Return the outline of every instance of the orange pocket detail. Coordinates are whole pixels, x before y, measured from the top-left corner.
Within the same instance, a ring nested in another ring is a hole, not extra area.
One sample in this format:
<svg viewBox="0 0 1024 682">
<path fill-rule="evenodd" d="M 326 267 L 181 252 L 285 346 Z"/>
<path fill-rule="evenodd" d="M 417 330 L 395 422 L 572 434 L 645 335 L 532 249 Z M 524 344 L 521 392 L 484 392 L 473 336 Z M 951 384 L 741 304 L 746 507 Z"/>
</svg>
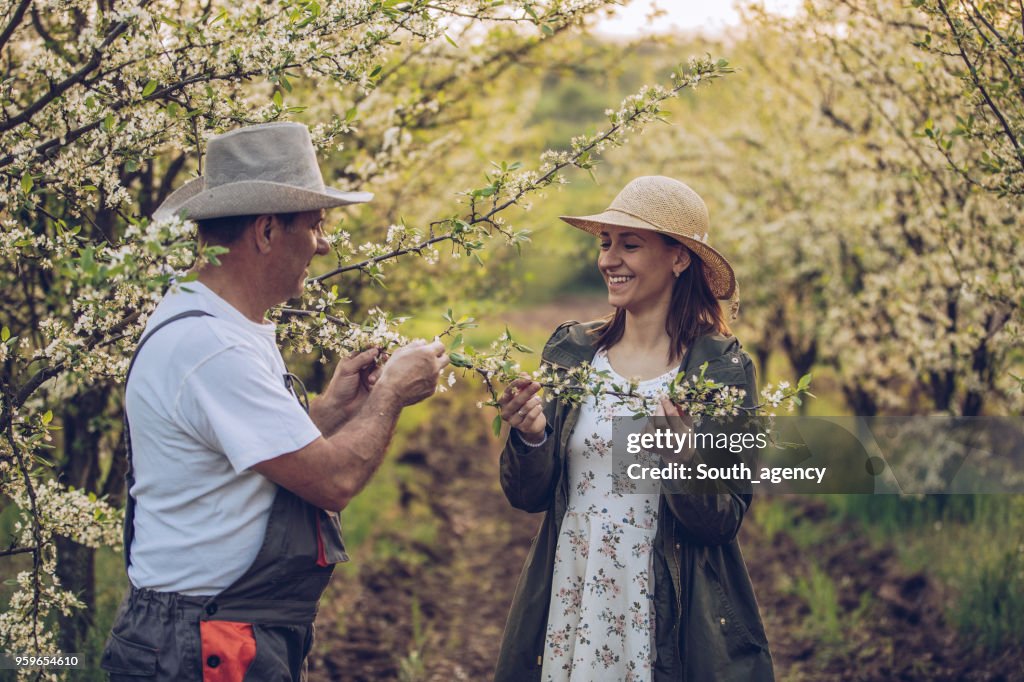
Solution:
<svg viewBox="0 0 1024 682">
<path fill-rule="evenodd" d="M 247 623 L 223 621 L 200 621 L 200 629 L 202 653 L 203 682 L 241 682 L 256 654 L 256 644 L 252 625 Z"/>
<path fill-rule="evenodd" d="M 317 559 L 316 564 L 319 566 L 324 567 L 328 566 L 321 526 L 321 520 L 322 512 L 317 509 L 316 515 L 317 553 Z"/>
</svg>

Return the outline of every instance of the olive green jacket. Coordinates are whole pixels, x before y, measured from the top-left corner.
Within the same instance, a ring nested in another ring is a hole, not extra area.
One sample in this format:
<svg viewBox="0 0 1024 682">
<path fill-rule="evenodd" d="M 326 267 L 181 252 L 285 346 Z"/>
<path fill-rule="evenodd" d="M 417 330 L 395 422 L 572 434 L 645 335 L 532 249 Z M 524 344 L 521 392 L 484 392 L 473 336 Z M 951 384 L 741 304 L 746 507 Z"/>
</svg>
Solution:
<svg viewBox="0 0 1024 682">
<path fill-rule="evenodd" d="M 732 680 L 747 682 L 774 679 L 772 660 L 756 602 L 736 536 L 752 497 L 748 488 L 720 494 L 662 494 L 653 553 L 656 652 L 653 682 Z M 556 544 L 569 497 L 565 453 L 580 408 L 553 401 L 546 403 L 547 441 L 534 449 L 524 445 L 516 433 L 511 434 L 501 455 L 501 485 L 512 506 L 530 512 L 546 512 L 521 574 L 505 629 L 495 675 L 496 682 L 528 682 L 540 680 Z M 753 405 L 757 394 L 753 363 L 734 337 L 706 336 L 697 340 L 686 354 L 680 368 L 694 374 L 707 361 L 706 376 L 724 384 L 746 389 L 746 405 Z M 567 323 L 558 328 L 543 350 L 543 363 L 567 370 L 595 357 L 594 337 L 587 333 L 600 323 Z"/>
</svg>

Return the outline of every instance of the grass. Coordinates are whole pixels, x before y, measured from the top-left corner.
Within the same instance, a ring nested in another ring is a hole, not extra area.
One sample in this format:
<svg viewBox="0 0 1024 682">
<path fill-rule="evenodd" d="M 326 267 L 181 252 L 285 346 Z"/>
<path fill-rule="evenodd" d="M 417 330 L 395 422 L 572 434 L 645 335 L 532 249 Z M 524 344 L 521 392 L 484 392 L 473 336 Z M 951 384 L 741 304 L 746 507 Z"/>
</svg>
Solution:
<svg viewBox="0 0 1024 682">
<path fill-rule="evenodd" d="M 901 562 L 912 571 L 920 571 L 940 581 L 950 592 L 945 615 L 964 637 L 975 644 L 993 652 L 1024 639 L 1024 496 L 997 495 L 910 496 L 836 496 L 830 500 L 842 514 L 862 521 L 874 543 L 894 546 Z"/>
<path fill-rule="evenodd" d="M 961 632 L 967 633 L 979 645 L 993 653 L 1007 645 L 1019 641 L 1024 634 L 1024 545 L 995 550 L 963 572 L 964 584 L 961 589 L 961 598 L 951 610 L 951 619 Z"/>
<path fill-rule="evenodd" d="M 399 661 L 399 682 L 420 682 L 425 679 L 426 671 L 425 661 L 423 655 L 427 642 L 427 633 L 423 623 L 423 616 L 418 597 L 414 595 L 412 600 L 411 611 L 411 620 L 413 633 L 410 651 L 404 658 Z"/>
<path fill-rule="evenodd" d="M 753 518 L 769 541 L 784 533 L 810 554 L 827 542 L 835 524 L 845 518 L 855 520 L 874 546 L 891 547 L 908 572 L 921 572 L 935 582 L 944 598 L 945 618 L 967 643 L 995 653 L 1024 641 L 1024 496 L 945 496 L 832 495 L 815 497 L 829 504 L 830 513 L 817 521 L 792 518 L 783 499 L 763 497 L 752 507 Z M 869 594 L 861 595 L 861 606 L 852 614 L 843 615 L 839 605 L 836 584 L 820 566 L 812 563 L 806 575 L 794 576 L 777 587 L 798 596 L 809 608 L 803 628 L 807 637 L 823 645 L 823 656 L 843 655 L 844 647 L 849 647 L 871 604 Z"/>
<path fill-rule="evenodd" d="M 786 531 L 790 521 L 790 514 L 785 505 L 776 499 L 761 497 L 753 504 L 751 514 L 753 519 L 760 528 L 769 542 L 773 541 L 777 535 Z"/>
<path fill-rule="evenodd" d="M 127 589 L 128 581 L 124 571 L 123 554 L 107 549 L 97 551 L 95 561 L 96 579 L 96 609 L 93 615 L 94 619 L 81 652 L 90 661 L 96 662 L 100 660 L 107 636 L 112 626 L 116 611 Z M 106 673 L 98 669 L 98 663 L 95 669 L 89 671 L 87 675 L 74 678 L 90 682 L 104 682 L 108 679 Z"/>
<path fill-rule="evenodd" d="M 792 585 L 793 594 L 803 600 L 809 608 L 809 613 L 802 625 L 810 637 L 828 647 L 833 647 L 841 643 L 844 635 L 836 586 L 829 575 L 816 564 L 812 562 L 807 576 L 797 578 Z"/>
</svg>

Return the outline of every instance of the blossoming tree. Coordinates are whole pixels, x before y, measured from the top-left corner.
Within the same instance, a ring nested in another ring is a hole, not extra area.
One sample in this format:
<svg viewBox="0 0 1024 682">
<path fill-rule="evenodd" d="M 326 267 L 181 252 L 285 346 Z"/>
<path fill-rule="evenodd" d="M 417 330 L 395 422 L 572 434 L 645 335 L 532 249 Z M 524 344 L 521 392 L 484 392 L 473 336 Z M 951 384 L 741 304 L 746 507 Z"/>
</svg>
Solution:
<svg viewBox="0 0 1024 682">
<path fill-rule="evenodd" d="M 118 545 L 125 455 L 120 440 L 120 383 L 144 323 L 163 289 L 196 264 L 219 255 L 216 249 L 197 249 L 190 224 L 175 220 L 154 224 L 146 216 L 188 176 L 202 172 L 202 153 L 207 135 L 248 123 L 297 118 L 310 123 L 316 145 L 337 171 L 337 184 L 361 188 L 387 182 L 450 147 L 455 126 L 479 115 L 465 103 L 500 74 L 610 2 L 606 0 L 346 0 L 212 3 L 162 0 L 4 0 L 0 5 L 0 240 L 0 471 L 3 495 L 18 511 L 12 544 L 0 549 L 0 561 L 29 561 L 0 620 L 0 646 L 10 651 L 74 651 L 83 631 L 73 614 L 92 602 L 92 548 Z M 622 143 L 624 134 L 659 118 L 665 100 L 729 70 L 725 62 L 707 58 L 677 68 L 671 84 L 645 88 L 611 111 L 604 129 L 569 141 L 563 150 L 544 154 L 535 164 L 499 163 L 489 170 L 485 184 L 462 191 L 430 221 L 366 226 L 375 238 L 360 244 L 346 228 L 331 238 L 338 266 L 312 279 L 300 303 L 274 311 L 283 337 L 297 352 L 343 353 L 402 341 L 390 313 L 376 308 L 357 315 L 348 304 L 353 280 L 335 284 L 346 272 L 377 283 L 387 281 L 389 265 L 402 258 L 435 261 L 445 256 L 480 259 L 493 240 L 519 246 L 529 234 L 510 225 L 504 215 L 532 195 L 562 180 L 565 169 L 591 167 L 604 149 Z M 452 313 L 439 334 L 448 337 L 463 369 L 489 382 L 515 375 L 509 334 L 487 352 L 458 354 L 465 320 Z"/>
<path fill-rule="evenodd" d="M 737 255 L 744 302 L 743 319 L 763 351 L 781 351 L 801 374 L 815 367 L 832 367 L 848 408 L 857 415 L 942 413 L 970 416 L 1019 412 L 1023 404 L 1019 378 L 1024 263 L 1020 228 L 1024 212 L 1019 200 L 1020 83 L 1024 73 L 1019 57 L 1024 26 L 1019 4 L 940 0 L 907 4 L 885 0 L 818 0 L 790 19 L 748 10 L 751 38 L 732 47 L 744 70 L 731 78 L 731 86 L 695 100 L 687 125 L 672 129 L 673 144 L 660 141 L 645 152 L 699 181 L 729 242 L 722 247 Z"/>
</svg>

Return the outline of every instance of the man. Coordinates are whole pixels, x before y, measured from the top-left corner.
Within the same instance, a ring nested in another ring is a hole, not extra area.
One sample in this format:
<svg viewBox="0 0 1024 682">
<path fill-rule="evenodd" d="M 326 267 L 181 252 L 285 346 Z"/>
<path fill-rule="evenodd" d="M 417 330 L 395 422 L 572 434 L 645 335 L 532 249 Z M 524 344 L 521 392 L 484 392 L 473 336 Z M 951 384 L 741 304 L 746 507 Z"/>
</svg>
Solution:
<svg viewBox="0 0 1024 682">
<path fill-rule="evenodd" d="M 209 140 L 204 175 L 174 192 L 154 214 L 155 220 L 177 215 L 197 222 L 200 241 L 229 248 L 218 265 L 203 266 L 196 281 L 171 288 L 152 315 L 129 370 L 126 392 L 126 430 L 130 465 L 124 553 L 131 587 L 119 611 L 101 663 L 112 679 L 187 681 L 303 680 L 318 603 L 336 562 L 346 560 L 337 513 L 364 487 L 382 460 L 402 408 L 431 396 L 447 357 L 440 343 L 415 342 L 394 352 L 382 369 L 375 369 L 376 349 L 340 361 L 324 393 L 302 409 L 276 344 L 275 326 L 264 318 L 268 309 L 300 294 L 313 256 L 329 251 L 322 229 L 325 208 L 368 201 L 372 194 L 325 189 L 307 128 L 299 124 L 277 123 L 241 128 Z"/>
</svg>

